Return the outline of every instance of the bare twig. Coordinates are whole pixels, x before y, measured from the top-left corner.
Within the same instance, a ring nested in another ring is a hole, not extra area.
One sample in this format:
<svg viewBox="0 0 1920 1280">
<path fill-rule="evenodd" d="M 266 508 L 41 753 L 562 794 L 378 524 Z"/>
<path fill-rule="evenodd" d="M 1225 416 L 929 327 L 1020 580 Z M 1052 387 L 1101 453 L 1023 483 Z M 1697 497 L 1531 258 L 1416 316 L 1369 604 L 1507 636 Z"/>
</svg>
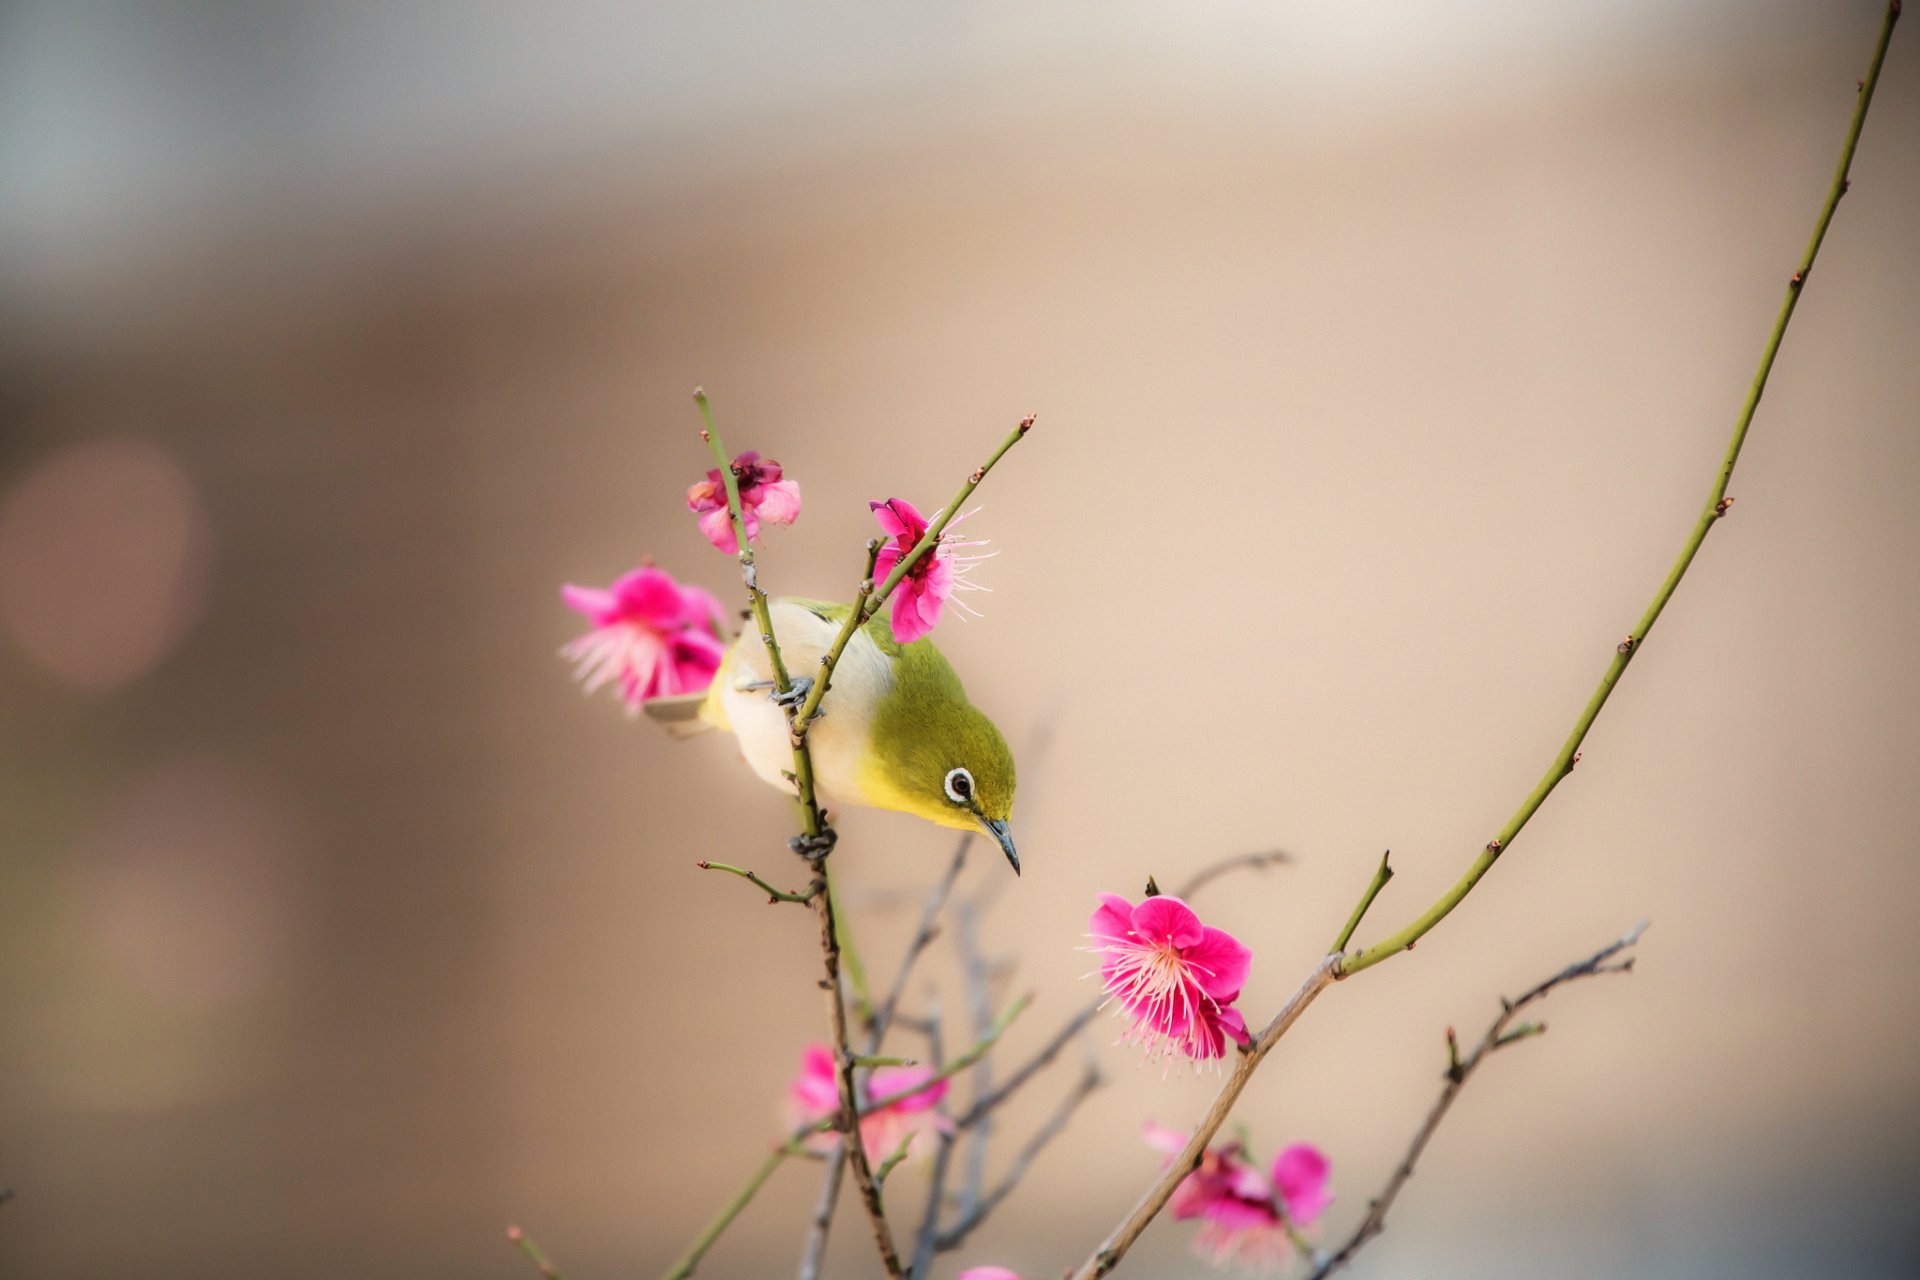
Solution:
<svg viewBox="0 0 1920 1280">
<path fill-rule="evenodd" d="M 1202 868 L 1175 890 L 1175 895 L 1185 900 L 1219 877 L 1244 869 L 1263 871 L 1268 867 L 1293 862 L 1292 855 L 1283 850 L 1268 850 L 1234 855 L 1221 859 Z"/>
<path fill-rule="evenodd" d="M 974 837 L 966 832 L 960 838 L 947 870 L 925 902 L 917 926 L 886 995 L 872 1013 L 868 1052 L 876 1052 L 895 1015 L 916 962 L 937 933 L 937 919 L 962 871 Z"/>
<path fill-rule="evenodd" d="M 1724 457 L 1703 508 L 1670 571 L 1634 629 L 1619 644 L 1596 689 L 1545 775 L 1497 834 L 1483 848 L 1461 878 L 1415 920 L 1387 939 L 1353 953 L 1341 962 L 1340 977 L 1352 975 L 1408 949 L 1454 909 L 1509 847 L 1559 783 L 1572 771 L 1582 743 L 1628 665 L 1639 652 L 1710 531 L 1731 508 L 1725 493 L 1787 328 L 1840 199 L 1849 188 L 1849 170 L 1901 6 L 1900 0 L 1889 1 L 1866 76 L 1860 81 L 1850 125 L 1827 196 L 1798 268 L 1793 272 Z"/>
<path fill-rule="evenodd" d="M 704 860 L 696 862 L 698 869 L 722 871 L 747 880 L 767 894 L 769 903 L 810 903 L 815 895 L 825 888 L 824 881 L 815 880 L 806 893 L 792 893 L 779 890 L 751 871 L 728 864 Z"/>
<path fill-rule="evenodd" d="M 1006 1172 L 992 1190 L 962 1209 L 955 1221 L 939 1233 L 935 1241 L 935 1250 L 943 1252 L 957 1248 L 971 1231 L 980 1225 L 1018 1185 L 1039 1153 L 1063 1130 L 1082 1102 L 1106 1082 L 1096 1067 L 1090 1064 L 1070 1093 L 1063 1099 L 1048 1120 L 1030 1137 Z"/>
<path fill-rule="evenodd" d="M 1252 1071 L 1309 1002 L 1333 980 L 1354 974 L 1409 949 L 1466 897 L 1571 769 L 1582 741 L 1685 574 L 1707 533 L 1730 510 L 1726 489 L 1787 326 L 1838 203 L 1849 185 L 1848 172 L 1901 6 L 1900 0 L 1890 0 L 1866 76 L 1860 81 L 1855 109 L 1830 189 L 1799 268 L 1794 273 L 1710 494 L 1693 530 L 1638 626 L 1616 648 L 1616 654 L 1551 767 L 1499 834 L 1489 841 L 1462 878 L 1414 921 L 1381 942 L 1349 954 L 1333 953 L 1314 968 L 1288 1005 L 1237 1064 L 1179 1157 L 1073 1274 L 1073 1280 L 1093 1280 L 1111 1273 L 1218 1131 Z"/>
<path fill-rule="evenodd" d="M 834 1213 L 845 1170 L 844 1149 L 845 1138 L 840 1138 L 827 1157 L 826 1168 L 810 1221 L 809 1232 L 797 1280 L 819 1280 Z"/>
<path fill-rule="evenodd" d="M 506 1233 L 508 1239 L 538 1270 L 540 1274 L 548 1280 L 561 1280 L 560 1274 L 538 1245 L 517 1226 L 509 1226 Z"/>
<path fill-rule="evenodd" d="M 991 1005 L 989 963 L 980 945 L 978 911 L 972 903 L 962 901 L 955 906 L 956 945 L 964 977 L 970 1017 L 977 1033 L 991 1018 Z M 961 1204 L 963 1213 L 969 1212 L 978 1204 L 984 1184 L 986 1158 L 991 1137 L 991 1118 L 983 1111 L 969 1128 L 965 1173 L 962 1180 Z M 992 1058 L 984 1058 L 971 1076 L 973 1105 L 992 1090 Z"/>
<path fill-rule="evenodd" d="M 1514 1026 L 1514 1019 L 1524 1009 L 1563 984 L 1585 977 L 1631 971 L 1634 959 L 1615 960 L 1620 954 L 1635 944 L 1647 926 L 1644 921 L 1601 951 L 1545 980 L 1515 1000 L 1502 1000 L 1502 1010 L 1471 1053 L 1462 1058 L 1452 1028 L 1448 1030 L 1449 1063 L 1445 1086 L 1383 1190 L 1370 1203 L 1363 1220 L 1335 1253 L 1317 1260 L 1308 1280 L 1321 1280 L 1347 1264 L 1360 1249 L 1384 1231 L 1388 1212 L 1415 1171 L 1415 1166 L 1461 1090 L 1490 1054 L 1545 1031 L 1544 1024 L 1529 1022 Z"/>
<path fill-rule="evenodd" d="M 1330 948 L 1330 952 L 1336 953 L 1344 951 L 1363 918 L 1377 896 L 1394 874 L 1389 862 L 1391 850 L 1386 850 L 1383 855 L 1378 868 L 1346 924 Z"/>
</svg>

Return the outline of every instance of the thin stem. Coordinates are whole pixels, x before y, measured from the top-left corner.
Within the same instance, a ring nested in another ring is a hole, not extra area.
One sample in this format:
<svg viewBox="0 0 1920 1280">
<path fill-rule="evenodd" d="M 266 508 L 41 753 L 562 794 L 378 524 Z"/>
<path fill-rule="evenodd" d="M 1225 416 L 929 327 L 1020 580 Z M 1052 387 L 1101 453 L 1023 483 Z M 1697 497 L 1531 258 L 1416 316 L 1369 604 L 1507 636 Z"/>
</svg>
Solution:
<svg viewBox="0 0 1920 1280">
<path fill-rule="evenodd" d="M 1849 170 L 1901 6 L 1900 0 L 1892 0 L 1886 11 L 1868 70 L 1861 82 L 1847 135 L 1827 194 L 1810 241 L 1790 280 L 1725 454 L 1700 515 L 1667 576 L 1633 631 L 1621 642 L 1588 703 L 1547 772 L 1519 808 L 1470 865 L 1464 876 L 1415 920 L 1387 939 L 1353 953 L 1341 962 L 1340 977 L 1352 975 L 1408 949 L 1456 908 L 1511 844 L 1553 790 L 1574 768 L 1581 744 L 1631 660 L 1639 652 L 1710 531 L 1731 509 L 1725 493 L 1792 316 L 1839 202 L 1849 187 Z"/>
<path fill-rule="evenodd" d="M 1184 900 L 1190 898 L 1215 879 L 1240 869 L 1263 870 L 1269 866 L 1293 862 L 1292 855 L 1284 850 L 1269 850 L 1233 855 L 1219 860 L 1201 869 L 1175 890 L 1174 895 Z"/>
<path fill-rule="evenodd" d="M 798 1280 L 819 1280 L 833 1217 L 845 1169 L 844 1138 L 838 1141 L 827 1158 L 827 1165 L 813 1213 L 806 1246 L 798 1273 Z"/>
<path fill-rule="evenodd" d="M 546 1280 L 561 1280 L 560 1273 L 536 1243 L 517 1226 L 510 1226 L 507 1230 L 507 1238 L 526 1257 L 531 1261 Z"/>
<path fill-rule="evenodd" d="M 799 1154 L 804 1149 L 807 1138 L 831 1126 L 832 1117 L 818 1124 L 805 1127 L 776 1148 L 768 1155 L 740 1189 L 681 1257 L 664 1274 L 663 1280 L 682 1280 L 694 1274 L 695 1267 L 780 1165 L 788 1158 Z"/>
<path fill-rule="evenodd" d="M 1394 874 L 1389 864 L 1390 850 L 1384 852 L 1378 868 L 1363 895 L 1340 934 L 1328 950 L 1333 953 L 1343 952 L 1375 898 Z"/>
<path fill-rule="evenodd" d="M 701 860 L 696 864 L 700 869 L 722 871 L 747 880 L 768 894 L 770 903 L 807 903 L 825 887 L 822 882 L 816 880 L 807 893 L 790 893 L 777 889 L 751 871 L 728 864 Z"/>
<path fill-rule="evenodd" d="M 846 1160 L 869 1221 L 876 1248 L 889 1278 L 905 1274 L 885 1215 L 882 1197 L 863 1142 L 859 1140 L 861 1111 L 854 1076 L 853 1055 L 849 1047 L 848 1021 L 840 984 L 840 946 L 833 893 L 829 887 L 815 897 L 813 905 L 819 920 L 825 979 L 823 983 L 839 1093 L 838 1126 L 847 1137 Z"/>
<path fill-rule="evenodd" d="M 1382 1192 L 1370 1202 L 1364 1218 L 1340 1248 L 1330 1256 L 1318 1258 L 1308 1280 L 1321 1280 L 1348 1263 L 1360 1249 L 1384 1230 L 1388 1212 L 1415 1171 L 1416 1164 L 1462 1089 L 1488 1056 L 1519 1041 L 1544 1032 L 1544 1025 L 1533 1021 L 1513 1028 L 1513 1019 L 1523 1008 L 1541 999 L 1559 985 L 1585 977 L 1631 971 L 1632 958 L 1614 963 L 1614 957 L 1635 944 L 1646 927 L 1644 921 L 1618 940 L 1586 960 L 1573 965 L 1541 983 L 1516 1000 L 1502 1000 L 1503 1008 L 1471 1054 L 1461 1059 L 1454 1033 L 1448 1029 L 1449 1064 L 1443 1089 Z"/>
<path fill-rule="evenodd" d="M 991 1017 L 988 961 L 980 945 L 977 906 L 965 900 L 955 906 L 956 947 L 964 976 L 970 1016 L 977 1035 L 986 1027 Z M 991 1138 L 991 1117 L 984 1111 L 970 1127 L 960 1201 L 963 1213 L 971 1211 L 979 1202 L 984 1184 L 986 1159 Z M 971 1077 L 971 1095 L 975 1104 L 992 1089 L 992 1059 L 985 1057 Z"/>
<path fill-rule="evenodd" d="M 832 671 L 851 636 L 883 607 L 893 592 L 924 556 L 930 554 L 947 526 L 956 516 L 961 506 L 1005 454 L 1027 434 L 1036 420 L 1030 415 L 1021 421 L 984 463 L 970 474 L 954 498 L 941 512 L 910 551 L 903 556 L 879 587 L 869 592 L 863 588 L 860 600 L 850 612 L 822 662 L 822 674 L 793 717 L 793 732 L 796 738 L 803 738 L 825 695 Z M 870 557 L 868 578 L 870 582 L 873 561 Z M 877 557 L 878 545 L 871 554 Z"/>
<path fill-rule="evenodd" d="M 853 995 L 856 1014 L 862 1021 L 871 1020 L 872 1006 L 864 965 L 844 913 L 836 913 L 835 926 L 844 969 Z M 821 872 L 830 889 L 832 882 L 831 871 L 824 859 L 821 864 Z"/>
<path fill-rule="evenodd" d="M 970 832 L 961 835 L 947 870 L 925 902 L 914 933 L 883 1002 L 872 1012 L 868 1051 L 876 1051 L 892 1022 L 914 966 L 935 935 L 937 919 L 962 871 L 974 837 Z"/>
<path fill-rule="evenodd" d="M 1069 1094 L 1060 1102 L 1051 1116 L 1026 1142 L 1005 1174 L 993 1189 L 963 1209 L 959 1217 L 936 1237 L 934 1248 L 943 1253 L 957 1248 L 971 1231 L 978 1227 L 1018 1185 L 1040 1152 L 1065 1128 L 1080 1105 L 1106 1082 L 1096 1067 L 1089 1066 Z"/>
</svg>

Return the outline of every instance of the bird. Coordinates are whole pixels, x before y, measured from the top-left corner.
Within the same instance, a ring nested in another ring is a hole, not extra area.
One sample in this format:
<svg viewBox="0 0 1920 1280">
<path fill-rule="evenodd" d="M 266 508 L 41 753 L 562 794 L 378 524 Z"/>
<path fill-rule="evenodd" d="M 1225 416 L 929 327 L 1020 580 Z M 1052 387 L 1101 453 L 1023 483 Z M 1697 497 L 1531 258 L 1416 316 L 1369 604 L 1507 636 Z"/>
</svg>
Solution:
<svg viewBox="0 0 1920 1280">
<path fill-rule="evenodd" d="M 1002 734 L 990 719 L 969 701 L 959 677 L 943 654 L 926 637 L 900 644 L 886 611 L 879 611 L 854 633 L 842 653 L 807 735 L 818 797 L 836 803 L 908 813 L 948 828 L 983 832 L 996 840 L 1017 876 L 1022 866 L 1009 827 L 1016 785 L 1015 762 Z M 790 795 L 796 793 L 788 715 L 776 693 L 766 645 L 751 627 L 734 640 L 705 692 L 648 700 L 643 709 L 679 737 L 714 729 L 732 732 L 748 765 L 760 778 Z M 769 602 L 769 618 L 789 671 L 816 670 L 851 612 L 853 605 L 780 597 Z M 811 685 L 804 677 L 785 701 L 795 703 Z"/>
</svg>

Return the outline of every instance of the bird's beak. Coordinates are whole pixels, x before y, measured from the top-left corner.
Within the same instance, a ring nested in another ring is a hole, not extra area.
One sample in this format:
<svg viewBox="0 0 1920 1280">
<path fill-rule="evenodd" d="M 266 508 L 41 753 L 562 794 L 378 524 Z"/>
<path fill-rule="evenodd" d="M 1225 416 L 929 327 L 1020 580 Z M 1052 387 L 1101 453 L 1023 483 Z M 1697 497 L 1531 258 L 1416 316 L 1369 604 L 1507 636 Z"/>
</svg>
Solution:
<svg viewBox="0 0 1920 1280">
<path fill-rule="evenodd" d="M 979 819 L 984 829 L 997 839 L 1016 875 L 1020 874 L 1020 861 L 1006 822 L 983 817 Z"/>
</svg>

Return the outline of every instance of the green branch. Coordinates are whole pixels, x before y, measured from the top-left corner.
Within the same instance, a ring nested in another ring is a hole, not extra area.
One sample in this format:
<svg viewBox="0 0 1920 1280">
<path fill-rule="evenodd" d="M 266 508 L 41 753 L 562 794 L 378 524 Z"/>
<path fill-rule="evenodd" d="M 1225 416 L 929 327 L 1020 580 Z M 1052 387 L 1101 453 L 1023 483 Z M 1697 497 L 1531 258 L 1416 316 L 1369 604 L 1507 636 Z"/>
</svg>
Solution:
<svg viewBox="0 0 1920 1280">
<path fill-rule="evenodd" d="M 1389 864 L 1390 850 L 1384 852 L 1380 864 L 1362 897 L 1343 929 L 1329 949 L 1329 953 L 1338 953 L 1344 950 L 1368 910 L 1379 893 L 1394 874 Z"/>
<path fill-rule="evenodd" d="M 779 890 L 752 872 L 729 864 L 701 860 L 695 865 L 702 870 L 719 870 L 747 880 L 768 894 L 770 905 L 783 902 L 809 904 L 817 893 L 824 891 L 826 885 L 817 879 L 806 893 L 792 893 Z"/>
<path fill-rule="evenodd" d="M 1408 949 L 1450 913 L 1479 882 L 1577 762 L 1580 746 L 1633 657 L 1639 652 L 1712 527 L 1728 513 L 1732 502 L 1725 493 L 1786 331 L 1836 209 L 1849 186 L 1848 173 L 1901 7 L 1900 0 L 1892 0 L 1886 11 L 1868 70 L 1860 85 L 1850 125 L 1830 187 L 1811 238 L 1787 288 L 1725 454 L 1700 515 L 1667 576 L 1635 628 L 1617 646 L 1616 653 L 1553 763 L 1527 798 L 1470 865 L 1463 877 L 1417 918 L 1391 937 L 1344 958 L 1339 965 L 1340 977 L 1352 975 Z"/>
<path fill-rule="evenodd" d="M 1003 456 L 1028 433 L 1036 420 L 1031 414 L 1020 421 L 983 465 L 971 472 L 951 502 L 941 512 L 910 551 L 898 563 L 876 590 L 870 587 L 879 546 L 872 544 L 867 577 L 859 597 L 822 662 L 822 674 L 793 718 L 793 733 L 800 740 L 816 715 L 827 690 L 832 671 L 851 636 L 883 607 L 893 592 L 924 556 L 931 554 L 948 524 L 955 518 L 963 504 Z"/>
</svg>

